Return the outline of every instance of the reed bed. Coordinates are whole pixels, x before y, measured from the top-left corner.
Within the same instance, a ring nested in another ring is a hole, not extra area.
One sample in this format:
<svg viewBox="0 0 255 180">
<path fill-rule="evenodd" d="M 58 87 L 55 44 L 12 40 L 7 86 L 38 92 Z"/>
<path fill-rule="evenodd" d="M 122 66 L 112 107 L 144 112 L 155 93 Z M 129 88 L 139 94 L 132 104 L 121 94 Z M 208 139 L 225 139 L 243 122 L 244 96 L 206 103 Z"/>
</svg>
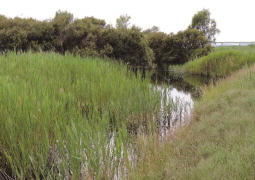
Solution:
<svg viewBox="0 0 255 180">
<path fill-rule="evenodd" d="M 250 46 L 246 47 L 220 47 L 216 48 L 213 52 L 206 56 L 200 58 L 194 59 L 194 60 L 187 63 L 180 67 L 176 67 L 175 69 L 179 69 L 181 71 L 185 72 L 185 73 L 202 75 L 211 76 L 225 77 L 228 76 L 234 72 L 245 67 L 255 63 L 255 49 L 251 47 L 253 46 Z"/>
<path fill-rule="evenodd" d="M 9 53 L 6 57 L 0 55 L 0 119 L 1 123 L 0 130 L 0 170 L 5 172 L 10 177 L 18 179 L 117 179 L 128 173 L 134 162 L 132 142 L 134 137 L 139 132 L 152 132 L 154 128 L 153 118 L 161 107 L 160 93 L 149 85 L 149 79 L 141 77 L 139 73 L 134 75 L 123 65 L 113 63 L 105 60 L 97 59 L 74 57 L 70 55 L 63 56 L 53 53 L 33 53 L 29 52 L 22 54 Z"/>
</svg>

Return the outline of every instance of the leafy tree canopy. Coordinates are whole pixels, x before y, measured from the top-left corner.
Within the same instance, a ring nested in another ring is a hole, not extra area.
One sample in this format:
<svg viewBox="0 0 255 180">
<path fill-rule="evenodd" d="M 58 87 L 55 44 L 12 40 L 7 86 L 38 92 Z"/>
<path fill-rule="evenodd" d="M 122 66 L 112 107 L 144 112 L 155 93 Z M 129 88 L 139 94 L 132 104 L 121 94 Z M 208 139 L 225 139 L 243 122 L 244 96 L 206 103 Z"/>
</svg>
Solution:
<svg viewBox="0 0 255 180">
<path fill-rule="evenodd" d="M 208 43 L 208 39 L 204 36 L 202 32 L 197 30 L 198 29 L 188 29 L 184 31 L 179 31 L 174 37 L 174 43 L 177 48 L 179 53 L 178 56 L 179 60 L 184 63 L 194 58 L 194 56 L 200 56 L 200 54 L 196 54 L 196 50 L 204 48 Z"/>
<path fill-rule="evenodd" d="M 66 27 L 69 23 L 73 22 L 74 18 L 73 19 L 73 14 L 69 13 L 66 11 L 59 11 L 61 10 L 57 11 L 53 20 L 53 25 L 58 28 L 66 28 Z"/>
<path fill-rule="evenodd" d="M 206 38 L 210 41 L 214 41 L 216 40 L 215 36 L 221 32 L 219 31 L 221 30 L 217 29 L 217 24 L 215 20 L 213 19 L 211 19 L 209 10 L 207 9 L 203 9 L 203 10 L 198 12 L 198 13 L 193 16 L 191 25 L 188 27 L 191 28 L 196 29 L 202 32 Z"/>
<path fill-rule="evenodd" d="M 130 16 L 126 15 L 121 15 L 116 21 L 116 28 L 121 30 L 125 30 L 129 28 L 130 22 L 129 22 L 131 18 Z"/>
<path fill-rule="evenodd" d="M 175 63 L 180 64 L 202 55 L 206 55 L 211 49 L 208 45 L 208 39 L 213 37 L 215 31 L 209 29 L 217 26 L 215 21 L 210 19 L 210 14 L 208 10 L 204 10 L 203 13 L 199 13 L 193 17 L 193 25 L 196 29 L 189 28 L 176 34 L 160 32 L 158 27 L 154 26 L 144 31 L 139 27 L 134 25 L 130 25 L 130 21 L 131 17 L 127 15 L 120 16 L 116 21 L 116 27 L 109 25 L 103 20 L 92 17 L 85 17 L 81 19 L 75 19 L 71 13 L 58 10 L 52 20 L 40 21 L 30 18 L 29 19 L 16 17 L 10 18 L 0 15 L 0 51 L 5 54 L 10 50 L 14 50 L 22 52 L 29 50 L 38 51 L 53 51 L 64 54 L 69 52 L 75 55 L 109 58 L 122 61 L 129 64 L 146 67 L 153 67 L 155 62 L 156 64 L 165 63 Z M 207 38 L 203 35 L 209 32 Z M 208 25 L 208 22 L 210 26 L 202 26 L 203 24 Z"/>
<path fill-rule="evenodd" d="M 154 25 L 155 26 L 153 26 L 150 28 L 143 31 L 146 35 L 147 34 L 153 32 L 160 32 L 160 28 Z"/>
</svg>

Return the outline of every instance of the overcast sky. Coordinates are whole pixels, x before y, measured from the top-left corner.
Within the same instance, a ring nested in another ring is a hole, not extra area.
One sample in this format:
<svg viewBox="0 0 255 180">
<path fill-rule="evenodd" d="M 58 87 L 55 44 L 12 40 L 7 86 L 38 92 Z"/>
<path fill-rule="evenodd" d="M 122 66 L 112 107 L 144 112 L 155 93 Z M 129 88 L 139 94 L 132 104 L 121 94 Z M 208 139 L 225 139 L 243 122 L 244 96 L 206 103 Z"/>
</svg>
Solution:
<svg viewBox="0 0 255 180">
<path fill-rule="evenodd" d="M 211 18 L 215 19 L 218 27 L 221 31 L 220 35 L 217 36 L 216 41 L 255 41 L 255 10 L 254 0 L 152 0 L 154 1 L 148 0 L 39 0 L 2 0 L 0 8 L 0 14 L 9 17 L 14 17 L 16 16 L 26 18 L 31 17 L 39 20 L 50 19 L 54 17 L 57 10 L 67 11 L 73 14 L 75 18 L 82 18 L 86 16 L 94 16 L 95 18 L 104 19 L 107 24 L 111 24 L 115 26 L 116 19 L 121 15 L 127 15 L 131 16 L 131 24 L 134 24 L 144 29 L 150 28 L 154 25 L 159 27 L 161 31 L 168 33 L 172 32 L 176 33 L 181 30 L 185 30 L 191 22 L 193 15 L 204 8 L 209 10 L 211 13 Z"/>
</svg>

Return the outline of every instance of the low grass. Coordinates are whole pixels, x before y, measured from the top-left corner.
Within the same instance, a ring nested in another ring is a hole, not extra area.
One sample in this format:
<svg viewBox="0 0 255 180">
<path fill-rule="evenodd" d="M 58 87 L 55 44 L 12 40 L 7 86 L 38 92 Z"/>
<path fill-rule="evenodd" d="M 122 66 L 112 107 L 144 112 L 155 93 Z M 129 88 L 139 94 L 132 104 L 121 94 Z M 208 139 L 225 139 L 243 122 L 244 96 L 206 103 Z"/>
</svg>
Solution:
<svg viewBox="0 0 255 180">
<path fill-rule="evenodd" d="M 23 54 L 8 53 L 7 57 L 0 56 L 0 165 L 0 176 L 3 176 L 3 172 L 14 178 L 21 179 L 115 179 L 128 172 L 133 163 L 131 159 L 133 149 L 132 145 L 133 135 L 140 131 L 149 133 L 153 126 L 153 118 L 160 107 L 160 94 L 151 86 L 148 78 L 142 79 L 140 74 L 134 75 L 124 66 L 103 60 L 97 59 L 74 57 L 70 55 L 63 56 L 52 53 L 28 53 Z"/>
<path fill-rule="evenodd" d="M 196 74 L 201 75 L 212 76 L 225 77 L 238 70 L 246 66 L 250 66 L 250 65 L 255 63 L 255 50 L 252 46 L 242 47 L 235 46 L 233 47 L 217 47 L 213 52 L 206 56 L 199 58 L 193 60 L 179 67 L 174 67 L 175 70 L 177 70 L 190 74 Z"/>
<path fill-rule="evenodd" d="M 234 179 L 238 180 L 243 179 L 255 179 L 255 123 L 254 119 L 255 115 L 255 66 L 250 67 L 240 70 L 229 77 L 219 81 L 214 85 L 210 85 L 203 88 L 204 92 L 202 99 L 195 104 L 194 117 L 190 124 L 184 127 L 175 130 L 168 140 L 159 142 L 153 140 L 156 138 L 149 138 L 137 143 L 140 144 L 144 152 L 144 158 L 141 158 L 140 162 L 132 175 L 129 179 L 195 179 Z M 143 146 L 144 142 L 147 142 L 147 146 Z"/>
</svg>

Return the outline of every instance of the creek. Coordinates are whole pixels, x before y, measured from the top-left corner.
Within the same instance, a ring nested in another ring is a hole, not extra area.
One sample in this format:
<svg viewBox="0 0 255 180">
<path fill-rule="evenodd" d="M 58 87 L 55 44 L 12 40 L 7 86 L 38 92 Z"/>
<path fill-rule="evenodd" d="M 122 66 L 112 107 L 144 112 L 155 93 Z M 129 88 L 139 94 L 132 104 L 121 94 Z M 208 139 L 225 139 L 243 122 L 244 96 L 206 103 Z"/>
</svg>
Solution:
<svg viewBox="0 0 255 180">
<path fill-rule="evenodd" d="M 169 133 L 169 130 L 174 128 L 179 127 L 188 123 L 191 117 L 193 106 L 194 108 L 194 102 L 200 98 L 202 94 L 201 87 L 210 83 L 216 82 L 216 79 L 205 76 L 189 75 L 181 73 L 177 73 L 167 69 L 163 67 L 152 70 L 146 70 L 143 74 L 149 74 L 151 78 L 151 83 L 161 94 L 162 99 L 161 100 L 161 109 L 160 114 L 156 121 L 159 132 L 162 136 Z"/>
</svg>

